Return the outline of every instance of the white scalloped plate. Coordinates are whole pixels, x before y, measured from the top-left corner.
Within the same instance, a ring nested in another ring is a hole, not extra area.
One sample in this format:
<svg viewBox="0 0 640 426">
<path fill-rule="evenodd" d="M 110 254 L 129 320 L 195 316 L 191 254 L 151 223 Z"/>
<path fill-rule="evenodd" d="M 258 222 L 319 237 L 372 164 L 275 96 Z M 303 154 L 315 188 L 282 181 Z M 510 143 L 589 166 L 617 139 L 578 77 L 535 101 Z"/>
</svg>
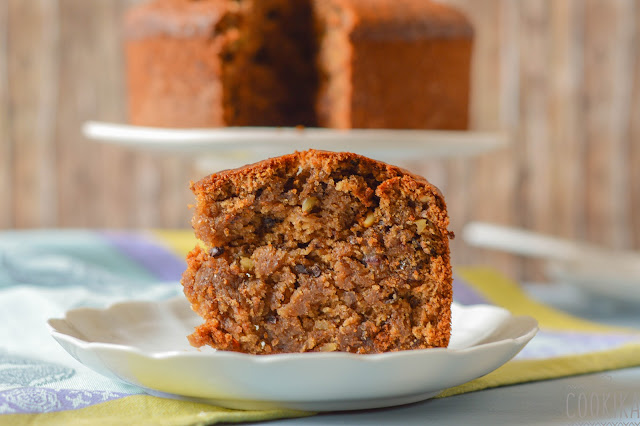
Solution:
<svg viewBox="0 0 640 426">
<path fill-rule="evenodd" d="M 452 336 L 449 348 L 404 351 L 380 354 L 360 355 L 339 352 L 265 355 L 252 355 L 214 350 L 208 347 L 197 349 L 188 344 L 186 337 L 201 320 L 191 309 L 184 296 L 161 302 L 129 302 L 117 304 L 105 309 L 81 308 L 67 312 L 65 318 L 48 320 L 52 335 L 74 358 L 99 373 L 146 389 L 148 393 L 165 397 L 194 400 L 237 409 L 283 408 L 319 411 L 349 410 L 385 407 L 409 403 L 431 398 L 444 389 L 461 384 L 491 372 L 511 359 L 533 338 L 537 331 L 537 322 L 531 317 L 513 316 L 506 310 L 486 305 L 462 306 L 452 305 Z"/>
</svg>

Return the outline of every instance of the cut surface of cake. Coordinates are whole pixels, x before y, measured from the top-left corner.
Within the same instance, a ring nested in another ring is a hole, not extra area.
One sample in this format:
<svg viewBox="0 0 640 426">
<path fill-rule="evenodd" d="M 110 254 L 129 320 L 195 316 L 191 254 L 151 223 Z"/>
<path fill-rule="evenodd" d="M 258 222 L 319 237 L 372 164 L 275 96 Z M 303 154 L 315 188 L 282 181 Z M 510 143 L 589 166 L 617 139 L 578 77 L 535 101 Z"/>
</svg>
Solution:
<svg viewBox="0 0 640 426">
<path fill-rule="evenodd" d="M 467 129 L 468 123 L 470 77 L 473 30 L 467 19 L 453 7 L 424 0 L 156 0 L 131 8 L 125 19 L 125 42 L 130 121 L 136 125 L 175 127 L 270 126 L 295 126 L 347 128 Z"/>
<path fill-rule="evenodd" d="M 316 46 L 310 0 L 198 0 L 156 0 L 133 7 L 125 17 L 125 46 L 129 102 L 130 123 L 147 126 L 183 127 L 260 126 L 313 126 L 317 124 L 314 105 L 318 82 L 315 60 Z"/>
<path fill-rule="evenodd" d="M 449 341 L 452 293 L 448 222 L 445 200 L 439 190 L 424 179 L 399 168 L 354 154 L 309 150 L 271 159 L 241 168 L 213 174 L 192 185 L 196 203 L 192 222 L 196 235 L 202 242 L 187 257 L 188 268 L 182 278 L 184 292 L 193 310 L 205 320 L 189 338 L 191 345 L 256 354 L 343 351 L 363 354 L 447 346 Z"/>
</svg>

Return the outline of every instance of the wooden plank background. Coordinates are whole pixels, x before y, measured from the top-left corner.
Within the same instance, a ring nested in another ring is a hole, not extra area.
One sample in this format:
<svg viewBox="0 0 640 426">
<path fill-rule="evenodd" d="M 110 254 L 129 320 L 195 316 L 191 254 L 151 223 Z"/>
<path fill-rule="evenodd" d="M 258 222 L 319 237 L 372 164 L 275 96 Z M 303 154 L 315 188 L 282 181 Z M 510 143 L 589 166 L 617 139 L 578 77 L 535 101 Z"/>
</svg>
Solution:
<svg viewBox="0 0 640 426">
<path fill-rule="evenodd" d="M 459 232 L 468 220 L 481 220 L 517 226 L 614 248 L 640 249 L 640 0 L 445 0 L 465 10 L 476 28 L 473 76 L 472 124 L 476 130 L 506 129 L 514 140 L 509 148 L 472 159 L 416 162 L 409 165 L 441 187 L 447 198 L 454 231 Z M 187 188 L 189 180 L 201 177 L 190 159 L 140 152 L 86 141 L 79 132 L 84 120 L 125 121 L 123 62 L 120 34 L 122 14 L 135 0 L 88 1 L 84 0 L 3 0 L 0 7 L 0 229 L 52 227 L 129 228 L 189 228 L 191 194 Z M 487 263 L 519 278 L 539 278 L 539 265 L 512 256 L 470 248 L 459 238 L 453 242 L 454 264 Z"/>
</svg>

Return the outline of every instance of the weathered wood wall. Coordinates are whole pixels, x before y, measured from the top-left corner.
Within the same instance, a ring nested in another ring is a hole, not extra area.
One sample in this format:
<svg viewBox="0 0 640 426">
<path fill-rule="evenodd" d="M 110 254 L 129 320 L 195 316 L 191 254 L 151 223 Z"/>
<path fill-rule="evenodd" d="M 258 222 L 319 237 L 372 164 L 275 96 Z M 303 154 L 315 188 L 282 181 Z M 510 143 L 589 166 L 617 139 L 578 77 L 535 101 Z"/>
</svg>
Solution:
<svg viewBox="0 0 640 426">
<path fill-rule="evenodd" d="M 482 220 L 518 226 L 611 247 L 640 249 L 640 0 L 445 0 L 465 10 L 476 27 L 472 114 L 473 128 L 486 130 L 505 129 L 513 136 L 513 145 L 507 149 L 468 160 L 431 161 L 412 165 L 441 187 L 447 198 L 454 230 L 459 232 L 468 220 Z M 80 134 L 81 123 L 89 119 L 125 121 L 120 25 L 121 14 L 135 0 L 3 0 L 0 4 L 0 228 L 50 227 L 187 228 L 190 214 L 185 205 L 191 202 L 188 181 L 199 177 L 190 160 L 133 151 L 117 147 L 87 142 Z M 455 264 L 487 262 L 517 277 L 531 277 L 536 267 L 512 256 L 470 249 L 458 238 L 453 244 Z"/>
</svg>

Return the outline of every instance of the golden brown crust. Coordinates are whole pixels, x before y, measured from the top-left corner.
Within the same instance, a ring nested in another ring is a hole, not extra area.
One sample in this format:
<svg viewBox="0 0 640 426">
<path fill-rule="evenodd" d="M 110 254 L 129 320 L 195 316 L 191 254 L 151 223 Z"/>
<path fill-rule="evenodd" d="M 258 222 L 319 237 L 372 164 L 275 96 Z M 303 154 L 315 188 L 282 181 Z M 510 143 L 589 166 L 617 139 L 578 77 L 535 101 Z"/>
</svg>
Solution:
<svg viewBox="0 0 640 426">
<path fill-rule="evenodd" d="M 242 183 L 249 177 L 254 179 L 269 175 L 275 168 L 297 165 L 301 163 L 306 163 L 316 168 L 323 169 L 328 169 L 337 162 L 357 161 L 368 167 L 376 170 L 379 174 L 391 177 L 400 176 L 407 176 L 416 181 L 428 186 L 430 190 L 436 191 L 444 202 L 442 194 L 438 188 L 431 184 L 424 178 L 405 169 L 350 152 L 335 152 L 311 149 L 306 151 L 299 151 L 286 155 L 271 158 L 237 168 L 224 170 L 210 175 L 190 185 L 191 190 L 197 195 L 205 191 L 210 192 L 230 181 L 237 183 Z"/>
<path fill-rule="evenodd" d="M 191 185 L 196 197 L 193 227 L 206 247 L 197 247 L 188 256 L 188 268 L 183 277 L 184 290 L 194 309 L 206 321 L 189 337 L 192 344 L 260 354 L 269 353 L 337 350 L 364 353 L 447 346 L 450 330 L 451 276 L 448 240 L 450 236 L 445 202 L 440 192 L 423 178 L 396 167 L 355 154 L 309 150 L 263 161 L 252 165 L 211 175 Z"/>
</svg>

